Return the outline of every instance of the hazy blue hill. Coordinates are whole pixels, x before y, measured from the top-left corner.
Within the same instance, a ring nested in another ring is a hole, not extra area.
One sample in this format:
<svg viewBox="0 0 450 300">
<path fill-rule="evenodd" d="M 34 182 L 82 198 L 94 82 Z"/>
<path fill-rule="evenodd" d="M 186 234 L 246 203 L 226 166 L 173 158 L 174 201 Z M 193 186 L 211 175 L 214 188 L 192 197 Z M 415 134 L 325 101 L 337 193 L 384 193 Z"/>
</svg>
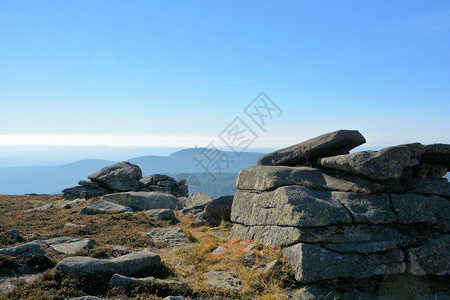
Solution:
<svg viewBox="0 0 450 300">
<path fill-rule="evenodd" d="M 127 161 L 139 165 L 145 175 L 156 173 L 179 173 L 183 172 L 194 173 L 202 173 L 206 170 L 200 165 L 196 159 L 204 161 L 205 168 L 209 166 L 208 165 L 206 157 L 202 155 L 204 148 L 189 148 L 172 153 L 168 157 L 154 156 L 145 156 L 134 158 Z M 258 158 L 264 154 L 262 153 L 248 152 L 241 153 L 238 157 L 234 152 L 224 151 L 224 152 L 228 158 L 229 164 L 228 166 L 223 162 L 219 164 L 223 168 L 222 173 L 237 173 L 242 169 L 256 164 Z M 213 173 L 217 173 L 217 170 L 212 163 L 209 167 L 209 171 Z"/>
<path fill-rule="evenodd" d="M 50 193 L 48 194 L 60 193 L 63 188 L 76 185 L 80 179 L 87 179 L 88 175 L 104 167 L 116 163 L 112 161 L 90 159 L 79 161 L 69 164 L 57 166 L 34 166 L 24 167 L 0 168 L 0 194 L 13 194 L 36 193 Z"/>
</svg>

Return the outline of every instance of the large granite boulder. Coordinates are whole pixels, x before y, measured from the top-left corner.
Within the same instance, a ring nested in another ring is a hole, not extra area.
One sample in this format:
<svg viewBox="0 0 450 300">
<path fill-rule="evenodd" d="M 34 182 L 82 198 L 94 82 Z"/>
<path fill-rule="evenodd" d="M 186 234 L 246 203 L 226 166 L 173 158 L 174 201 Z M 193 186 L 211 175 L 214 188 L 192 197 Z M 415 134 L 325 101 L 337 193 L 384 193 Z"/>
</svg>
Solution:
<svg viewBox="0 0 450 300">
<path fill-rule="evenodd" d="M 102 201 L 103 200 L 115 203 L 126 206 L 139 211 L 143 210 L 156 209 L 165 209 L 163 208 L 174 209 L 177 203 L 177 198 L 170 194 L 155 192 L 120 192 L 106 195 L 102 197 Z"/>
<path fill-rule="evenodd" d="M 419 143 L 413 143 L 385 148 L 378 151 L 363 151 L 350 154 L 322 158 L 318 160 L 319 164 L 324 167 L 336 169 L 364 176 L 373 179 L 379 180 L 392 179 L 396 179 L 401 177 L 405 168 L 408 167 L 418 166 L 420 156 L 425 152 L 425 147 Z"/>
<path fill-rule="evenodd" d="M 101 186 L 103 186 L 114 191 L 135 191 L 139 190 L 139 181 L 142 177 L 142 173 L 141 169 L 137 165 L 126 162 L 122 162 L 106 167 L 88 176 L 91 181 L 96 182 Z"/>
<path fill-rule="evenodd" d="M 191 214 L 189 213 L 196 214 L 202 212 L 206 205 L 214 199 L 209 195 L 202 193 L 198 192 L 200 193 L 193 193 L 189 195 L 189 196 L 182 199 L 182 200 L 184 207 L 180 212 L 182 214 Z"/>
<path fill-rule="evenodd" d="M 58 263 L 55 268 L 73 278 L 80 278 L 100 276 L 112 276 L 116 273 L 126 276 L 138 276 L 143 273 L 147 273 L 151 271 L 155 272 L 159 270 L 161 264 L 161 260 L 160 256 L 147 250 L 145 250 L 138 252 L 134 252 L 126 255 L 111 259 L 99 259 L 88 257 L 77 256 L 65 258 Z"/>
<path fill-rule="evenodd" d="M 201 213 L 196 217 L 201 220 L 205 220 L 207 223 L 211 223 L 215 225 L 219 225 L 223 221 L 230 221 L 231 209 L 233 202 L 234 196 L 222 196 L 211 201 L 207 203 L 202 213 Z"/>
<path fill-rule="evenodd" d="M 258 165 L 279 165 L 294 166 L 306 163 L 313 164 L 317 158 L 349 153 L 350 150 L 366 142 L 365 138 L 356 130 L 339 130 L 334 132 L 328 133 L 308 140 L 303 142 L 265 155 L 259 158 L 257 162 Z"/>
</svg>

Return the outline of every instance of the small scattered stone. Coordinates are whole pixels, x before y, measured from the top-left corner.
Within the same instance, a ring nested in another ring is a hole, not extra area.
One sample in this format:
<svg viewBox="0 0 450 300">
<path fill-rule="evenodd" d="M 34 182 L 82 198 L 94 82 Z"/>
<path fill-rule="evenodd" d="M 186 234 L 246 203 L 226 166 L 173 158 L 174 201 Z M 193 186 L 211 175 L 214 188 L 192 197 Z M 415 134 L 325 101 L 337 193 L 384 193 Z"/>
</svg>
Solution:
<svg viewBox="0 0 450 300">
<path fill-rule="evenodd" d="M 20 232 L 16 229 L 12 229 L 10 230 L 6 232 L 5 231 L 5 235 L 7 235 L 11 237 L 12 239 L 17 240 L 20 238 Z"/>
<path fill-rule="evenodd" d="M 256 255 L 255 252 L 250 252 L 244 256 L 244 260 L 246 267 L 250 268 L 253 267 L 254 264 L 256 259 Z"/>
<path fill-rule="evenodd" d="M 267 264 L 264 270 L 265 273 L 272 271 L 275 271 L 281 269 L 282 265 L 281 261 L 277 260 L 275 260 Z"/>
<path fill-rule="evenodd" d="M 52 204 L 46 204 L 48 205 L 44 205 L 40 207 L 29 209 L 28 209 L 23 212 L 29 213 L 27 212 L 43 211 L 54 207 L 54 205 Z"/>
<path fill-rule="evenodd" d="M 166 228 L 160 228 L 154 229 L 150 232 L 142 234 L 147 235 L 152 239 L 152 241 L 156 244 L 161 246 L 165 245 L 174 246 L 178 246 L 187 244 L 188 242 L 184 233 L 181 228 L 177 227 L 170 227 Z"/>
<path fill-rule="evenodd" d="M 216 255 L 220 255 L 227 250 L 224 246 L 219 246 L 211 252 L 213 253 L 211 254 Z"/>
<path fill-rule="evenodd" d="M 244 249 L 244 252 L 249 252 L 253 250 L 256 246 L 256 244 L 254 243 L 250 244 Z"/>
<path fill-rule="evenodd" d="M 149 210 L 148 210 L 144 213 L 149 217 L 154 218 L 158 220 L 176 220 L 175 214 L 174 214 L 173 210 L 169 209 L 151 209 Z"/>
<path fill-rule="evenodd" d="M 211 271 L 207 273 L 206 272 L 205 276 L 208 283 L 211 287 L 216 289 L 220 288 L 224 289 L 238 292 L 241 290 L 242 282 L 241 280 L 237 279 L 235 274 L 231 272 L 225 271 Z"/>
</svg>

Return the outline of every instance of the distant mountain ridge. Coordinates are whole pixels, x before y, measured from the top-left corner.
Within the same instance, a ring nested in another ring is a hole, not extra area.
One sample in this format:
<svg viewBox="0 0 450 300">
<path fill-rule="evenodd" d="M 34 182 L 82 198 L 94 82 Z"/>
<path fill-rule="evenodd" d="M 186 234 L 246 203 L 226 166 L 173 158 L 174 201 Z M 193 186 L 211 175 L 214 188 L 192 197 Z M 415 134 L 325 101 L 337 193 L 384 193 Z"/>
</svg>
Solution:
<svg viewBox="0 0 450 300">
<path fill-rule="evenodd" d="M 46 193 L 51 194 L 60 193 L 62 189 L 77 185 L 79 180 L 86 179 L 88 175 L 106 166 L 116 163 L 117 161 L 89 159 L 77 161 L 69 164 L 50 166 L 28 166 L 20 167 L 0 168 L 0 194 Z M 168 174 L 187 173 L 193 173 L 202 174 L 206 171 L 198 162 L 195 158 L 207 160 L 203 155 L 205 148 L 188 148 L 173 153 L 168 156 L 158 156 L 154 155 L 142 156 L 126 160 L 137 165 L 142 169 L 144 176 L 156 173 Z M 237 173 L 242 169 L 256 164 L 256 160 L 264 153 L 248 152 L 243 152 L 239 156 L 233 152 L 227 151 L 222 151 L 227 155 L 230 162 L 227 168 L 220 171 L 223 173 L 232 174 Z M 208 172 L 217 173 L 212 166 Z"/>
</svg>

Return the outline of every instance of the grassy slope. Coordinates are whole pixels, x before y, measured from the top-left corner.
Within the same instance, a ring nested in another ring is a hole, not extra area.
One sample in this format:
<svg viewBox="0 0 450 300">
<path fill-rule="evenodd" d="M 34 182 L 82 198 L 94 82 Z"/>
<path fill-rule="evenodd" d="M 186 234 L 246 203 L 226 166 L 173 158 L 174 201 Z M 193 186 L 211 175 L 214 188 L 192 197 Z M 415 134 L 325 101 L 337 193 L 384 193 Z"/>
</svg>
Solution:
<svg viewBox="0 0 450 300">
<path fill-rule="evenodd" d="M 65 275 L 50 268 L 32 282 L 17 280 L 15 290 L 7 294 L 0 295 L 0 298 L 17 299 L 59 299 L 90 294 L 114 298 L 120 297 L 150 299 L 159 299 L 163 296 L 185 294 L 187 298 L 212 299 L 283 299 L 287 296 L 284 287 L 291 283 L 291 270 L 285 266 L 279 272 L 266 274 L 263 271 L 263 266 L 279 256 L 279 249 L 258 247 L 255 251 L 257 259 L 253 268 L 245 267 L 244 249 L 250 242 L 227 238 L 231 224 L 224 224 L 216 228 L 189 228 L 185 227 L 193 220 L 188 216 L 182 217 L 176 226 L 181 227 L 192 242 L 186 247 L 158 248 L 146 237 L 138 233 L 142 231 L 149 231 L 153 228 L 160 227 L 175 226 L 166 221 L 156 221 L 149 218 L 143 213 L 115 215 L 101 215 L 89 216 L 69 213 L 74 209 L 79 210 L 94 200 L 81 203 L 70 209 L 54 208 L 44 211 L 24 212 L 24 210 L 51 203 L 56 205 L 62 201 L 58 195 L 36 195 L 12 196 L 0 195 L 0 233 L 15 228 L 20 231 L 24 242 L 39 239 L 45 239 L 62 236 L 85 237 L 94 239 L 98 244 L 88 255 L 95 257 L 104 258 L 118 256 L 110 245 L 123 245 L 135 250 L 145 247 L 161 255 L 165 269 L 157 276 L 178 280 L 188 284 L 188 288 L 174 291 L 165 286 L 149 284 L 125 289 L 118 288 L 108 289 L 106 277 L 88 281 L 70 279 Z M 203 274 L 211 270 L 227 270 L 235 272 L 244 283 L 241 293 L 233 293 L 211 289 L 205 281 Z M 16 261 L 6 257 L 0 257 L 0 266 L 4 273 L 10 266 L 27 265 L 28 261 Z M 11 240 L 0 234 L 0 248 L 13 246 L 20 243 Z M 50 262 L 46 266 L 55 264 L 64 257 L 49 251 Z M 218 256 L 210 253 L 220 244 L 228 249 Z M 82 229 L 63 226 L 68 222 L 87 226 Z"/>
</svg>

